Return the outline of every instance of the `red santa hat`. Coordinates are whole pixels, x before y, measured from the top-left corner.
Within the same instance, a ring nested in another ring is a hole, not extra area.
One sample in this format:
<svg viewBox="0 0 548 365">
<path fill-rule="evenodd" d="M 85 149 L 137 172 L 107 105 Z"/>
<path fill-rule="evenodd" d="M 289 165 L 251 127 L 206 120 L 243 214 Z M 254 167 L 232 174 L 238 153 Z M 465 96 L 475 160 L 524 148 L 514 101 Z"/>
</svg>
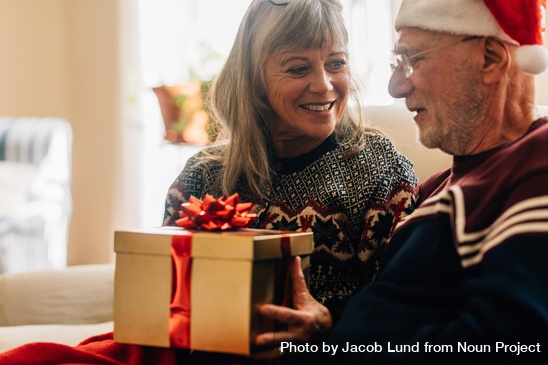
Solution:
<svg viewBox="0 0 548 365">
<path fill-rule="evenodd" d="M 394 25 L 397 32 L 403 27 L 412 27 L 441 32 L 463 35 L 491 36 L 519 46 L 516 52 L 515 59 L 518 65 L 527 73 L 538 74 L 544 71 L 548 66 L 548 51 L 543 45 L 543 41 L 546 23 L 546 0 L 403 0 Z"/>
</svg>

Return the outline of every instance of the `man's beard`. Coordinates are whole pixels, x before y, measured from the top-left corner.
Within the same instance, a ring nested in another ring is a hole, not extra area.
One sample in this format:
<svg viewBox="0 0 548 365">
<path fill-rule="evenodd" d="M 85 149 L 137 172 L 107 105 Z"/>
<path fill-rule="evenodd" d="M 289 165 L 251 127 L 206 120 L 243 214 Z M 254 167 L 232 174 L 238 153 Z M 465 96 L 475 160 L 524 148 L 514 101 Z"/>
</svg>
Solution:
<svg viewBox="0 0 548 365">
<path fill-rule="evenodd" d="M 446 102 L 444 115 L 433 115 L 429 125 L 423 127 L 423 130 L 419 131 L 419 137 L 420 141 L 425 147 L 432 148 L 437 148 L 451 155 L 465 155 L 469 150 L 475 141 L 479 130 L 485 119 L 486 96 L 477 88 L 470 88 L 469 85 L 478 85 L 477 80 L 473 80 L 468 76 L 469 82 L 464 78 L 466 74 L 463 71 L 459 83 L 461 86 L 461 90 L 453 90 L 454 98 Z"/>
</svg>

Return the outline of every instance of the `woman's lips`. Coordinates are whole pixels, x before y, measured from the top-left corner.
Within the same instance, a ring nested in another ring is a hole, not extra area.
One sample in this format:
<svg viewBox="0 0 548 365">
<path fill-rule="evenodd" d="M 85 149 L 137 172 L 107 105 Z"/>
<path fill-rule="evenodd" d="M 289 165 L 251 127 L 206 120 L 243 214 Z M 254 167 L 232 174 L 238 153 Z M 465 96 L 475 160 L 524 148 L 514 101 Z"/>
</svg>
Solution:
<svg viewBox="0 0 548 365">
<path fill-rule="evenodd" d="M 312 111 L 321 112 L 326 111 L 331 109 L 334 104 L 334 100 L 333 102 L 322 104 L 302 104 L 301 107 L 307 110 Z"/>
</svg>

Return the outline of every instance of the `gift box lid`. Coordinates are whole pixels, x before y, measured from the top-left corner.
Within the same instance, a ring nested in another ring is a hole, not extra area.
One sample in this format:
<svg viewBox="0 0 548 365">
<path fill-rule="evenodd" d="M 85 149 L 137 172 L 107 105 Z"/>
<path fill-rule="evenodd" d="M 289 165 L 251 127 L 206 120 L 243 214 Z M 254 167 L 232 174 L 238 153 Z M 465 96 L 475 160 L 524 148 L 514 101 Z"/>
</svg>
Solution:
<svg viewBox="0 0 548 365">
<path fill-rule="evenodd" d="M 191 254 L 193 258 L 205 257 L 214 258 L 256 260 L 278 258 L 283 256 L 282 247 L 286 247 L 291 256 L 302 255 L 309 255 L 313 249 L 313 232 L 294 232 L 251 229 L 240 229 L 232 231 L 219 231 L 211 232 L 199 230 L 184 229 L 179 227 L 157 227 L 137 230 L 115 231 L 115 252 L 120 253 L 126 253 L 160 255 L 169 255 L 174 236 L 191 236 L 192 241 Z"/>
</svg>

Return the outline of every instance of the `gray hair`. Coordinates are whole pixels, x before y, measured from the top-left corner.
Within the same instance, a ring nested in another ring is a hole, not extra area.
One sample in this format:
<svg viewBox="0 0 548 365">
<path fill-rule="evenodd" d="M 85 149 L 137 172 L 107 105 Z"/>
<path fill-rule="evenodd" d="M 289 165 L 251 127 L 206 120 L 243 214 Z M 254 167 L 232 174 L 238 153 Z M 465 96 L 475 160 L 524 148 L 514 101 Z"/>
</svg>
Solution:
<svg viewBox="0 0 548 365">
<path fill-rule="evenodd" d="M 275 173 L 272 169 L 272 161 L 275 156 L 274 146 L 267 121 L 273 111 L 267 98 L 264 77 L 264 65 L 269 57 L 280 52 L 288 52 L 328 44 L 342 47 L 347 51 L 348 37 L 342 6 L 338 0 L 291 0 L 285 5 L 275 5 L 269 0 L 253 0 L 241 22 L 234 44 L 226 62 L 211 88 L 208 101 L 214 123 L 218 131 L 216 143 L 224 145 L 222 154 L 206 154 L 205 159 L 214 159 L 220 162 L 223 167 L 217 189 L 224 194 L 232 194 L 238 182 L 243 178 L 248 184 L 251 192 L 261 197 L 266 197 L 271 189 L 272 179 Z M 359 92 L 353 80 L 350 95 L 353 107 L 346 107 L 341 119 L 335 127 L 335 136 L 341 144 L 349 146 L 353 152 L 357 152 L 363 145 L 366 134 L 374 131 L 365 127 Z"/>
</svg>

